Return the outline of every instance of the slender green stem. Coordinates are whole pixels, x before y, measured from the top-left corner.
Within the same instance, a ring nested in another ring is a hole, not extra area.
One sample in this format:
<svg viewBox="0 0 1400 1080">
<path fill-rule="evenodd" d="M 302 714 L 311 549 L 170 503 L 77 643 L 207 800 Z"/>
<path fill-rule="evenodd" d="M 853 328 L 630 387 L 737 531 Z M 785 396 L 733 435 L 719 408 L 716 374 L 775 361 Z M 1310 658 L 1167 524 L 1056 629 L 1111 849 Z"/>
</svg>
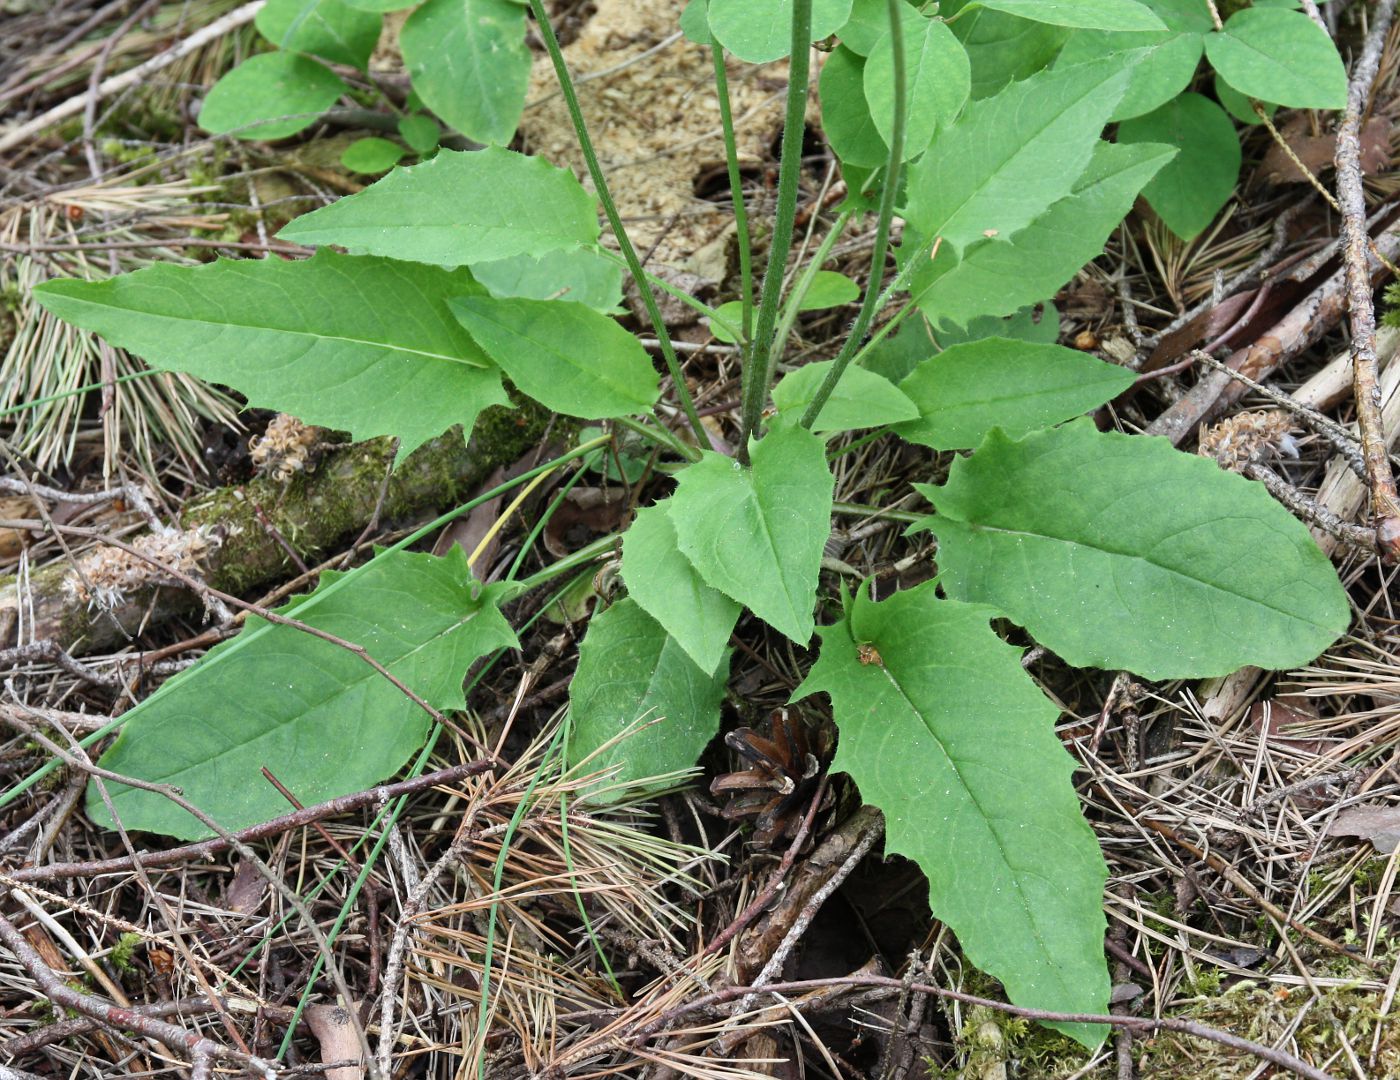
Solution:
<svg viewBox="0 0 1400 1080">
<path fill-rule="evenodd" d="M 97 382 L 29 400 L 13 406 L 0 410 L 0 420 L 15 414 L 34 409 L 70 397 L 102 389 L 106 384 L 102 382 Z M 157 369 L 146 369 L 118 376 L 111 381 L 115 384 L 119 384 L 168 373 Z"/>
<path fill-rule="evenodd" d="M 741 461 L 748 461 L 748 440 L 757 433 L 768 388 L 768 378 L 779 302 L 795 220 L 809 79 L 812 0 L 794 0 L 791 36 L 790 72 L 780 162 L 776 210 L 755 331 L 744 368 L 742 383 L 742 425 L 738 454 Z"/>
<path fill-rule="evenodd" d="M 691 462 L 697 461 L 701 458 L 699 449 L 685 444 L 680 440 L 658 420 L 654 426 L 643 423 L 629 417 L 618 417 L 612 419 L 613 423 L 634 433 L 654 444 L 676 453 Z"/>
<path fill-rule="evenodd" d="M 828 258 L 832 249 L 853 216 L 853 211 L 847 210 L 841 214 L 823 239 L 812 259 L 808 262 L 792 289 L 782 309 L 774 340 L 780 343 L 786 341 L 796 320 L 802 309 L 801 304 L 817 273 Z"/>
<path fill-rule="evenodd" d="M 655 297 L 636 252 L 625 230 L 587 130 L 573 82 L 566 65 L 557 39 L 542 0 L 529 0 L 539 32 L 549 54 L 596 192 L 646 308 L 674 386 L 678 402 L 688 419 L 701 446 L 709 447 L 708 436 L 701 422 Z"/>
<path fill-rule="evenodd" d="M 725 146 L 728 175 L 735 218 L 742 293 L 742 341 L 749 342 L 752 329 L 753 304 L 751 243 L 741 177 L 739 171 L 737 149 L 723 48 L 717 41 L 711 44 L 716 86 Z"/>
<path fill-rule="evenodd" d="M 731 326 L 720 317 L 718 311 L 690 294 L 655 275 L 644 271 L 647 282 L 652 286 L 666 293 L 704 317 L 722 322 L 737 339 L 740 327 Z M 620 255 L 604 248 L 596 248 L 595 253 L 627 269 L 629 263 Z"/>
<path fill-rule="evenodd" d="M 514 587 L 508 595 L 508 599 L 514 599 L 553 579 L 596 561 L 601 557 L 614 551 L 620 538 L 619 534 L 609 534 L 594 541 L 545 568 L 528 577 L 514 582 Z"/>
<path fill-rule="evenodd" d="M 892 61 L 895 95 L 889 159 L 886 167 L 870 273 L 863 304 L 847 339 L 802 418 L 801 425 L 810 429 L 848 366 L 859 350 L 863 338 L 880 303 L 885 260 L 903 156 L 907 105 L 906 96 L 904 44 L 900 28 L 900 8 L 903 0 L 885 0 L 891 29 Z"/>
</svg>

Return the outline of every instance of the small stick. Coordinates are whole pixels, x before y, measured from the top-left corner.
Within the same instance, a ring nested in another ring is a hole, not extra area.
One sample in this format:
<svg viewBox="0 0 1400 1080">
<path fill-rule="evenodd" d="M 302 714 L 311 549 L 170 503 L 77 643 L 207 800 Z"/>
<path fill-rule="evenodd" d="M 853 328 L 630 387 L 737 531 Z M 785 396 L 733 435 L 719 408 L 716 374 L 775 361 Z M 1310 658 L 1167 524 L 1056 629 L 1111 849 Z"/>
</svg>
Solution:
<svg viewBox="0 0 1400 1080">
<path fill-rule="evenodd" d="M 1381 399 L 1375 343 L 1375 316 L 1367 251 L 1366 209 L 1359 156 L 1361 119 L 1377 72 L 1384 45 L 1395 12 L 1396 0 L 1380 0 L 1374 11 L 1372 23 L 1348 87 L 1347 107 L 1338 133 L 1335 158 L 1338 192 L 1342 213 L 1341 236 L 1351 334 L 1354 394 L 1363 455 L 1370 493 L 1370 509 L 1378 543 L 1392 562 L 1400 558 L 1400 498 L 1389 460 L 1381 415 Z"/>
</svg>

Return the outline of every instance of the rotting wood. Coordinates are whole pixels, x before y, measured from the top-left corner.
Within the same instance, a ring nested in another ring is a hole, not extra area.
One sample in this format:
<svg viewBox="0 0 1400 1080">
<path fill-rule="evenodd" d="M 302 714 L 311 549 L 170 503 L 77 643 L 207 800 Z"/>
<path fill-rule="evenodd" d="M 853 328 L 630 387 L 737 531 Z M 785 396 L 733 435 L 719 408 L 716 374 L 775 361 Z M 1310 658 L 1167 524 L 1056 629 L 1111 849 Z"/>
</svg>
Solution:
<svg viewBox="0 0 1400 1080">
<path fill-rule="evenodd" d="M 546 418 L 536 410 L 510 412 L 498 409 L 484 413 L 469 444 L 456 428 L 416 450 L 384 481 L 393 457 L 394 441 L 386 438 L 339 447 L 326 455 L 317 471 L 284 485 L 265 477 L 210 492 L 183 508 L 181 526 L 217 536 L 219 541 L 201 552 L 198 571 L 209 585 L 235 596 L 296 570 L 291 556 L 314 560 L 346 536 L 364 528 L 377 512 L 383 521 L 411 521 L 436 508 L 446 508 L 476 487 L 498 466 L 512 462 L 539 438 Z M 197 609 L 198 601 L 192 594 L 153 582 L 123 593 L 110 610 L 88 603 L 69 563 L 61 562 L 0 585 L 0 626 L 10 626 L 0 647 L 46 639 L 56 641 L 73 656 L 124 645 L 138 630 Z M 24 642 L 15 639 L 15 627 L 24 627 Z"/>
</svg>

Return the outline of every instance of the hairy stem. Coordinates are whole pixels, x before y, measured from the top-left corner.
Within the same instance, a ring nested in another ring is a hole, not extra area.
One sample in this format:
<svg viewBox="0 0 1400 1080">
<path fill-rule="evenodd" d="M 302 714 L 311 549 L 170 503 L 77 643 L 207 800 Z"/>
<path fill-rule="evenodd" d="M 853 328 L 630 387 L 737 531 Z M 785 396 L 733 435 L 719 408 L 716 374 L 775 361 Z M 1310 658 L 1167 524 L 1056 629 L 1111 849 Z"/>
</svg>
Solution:
<svg viewBox="0 0 1400 1080">
<path fill-rule="evenodd" d="M 748 342 L 752 331 L 753 303 L 751 240 L 738 163 L 737 148 L 723 49 L 718 42 L 712 42 L 711 46 L 717 94 L 724 140 L 728 175 L 735 218 L 742 293 L 742 341 Z"/>
</svg>

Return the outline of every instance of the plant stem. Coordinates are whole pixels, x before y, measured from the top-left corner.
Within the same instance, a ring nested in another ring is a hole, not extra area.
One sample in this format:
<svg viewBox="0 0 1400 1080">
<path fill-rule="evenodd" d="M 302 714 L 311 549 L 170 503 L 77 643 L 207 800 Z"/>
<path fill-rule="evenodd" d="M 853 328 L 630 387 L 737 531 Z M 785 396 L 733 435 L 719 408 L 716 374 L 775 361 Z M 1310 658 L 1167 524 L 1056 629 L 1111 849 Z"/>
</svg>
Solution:
<svg viewBox="0 0 1400 1080">
<path fill-rule="evenodd" d="M 658 421 L 656 426 L 647 425 L 628 417 L 617 417 L 612 420 L 613 423 L 634 433 L 654 444 L 676 453 L 691 462 L 698 461 L 701 454 L 698 449 L 687 445 L 681 441 L 668 429 Z"/>
<path fill-rule="evenodd" d="M 879 305 L 890 230 L 903 155 L 907 105 L 906 96 L 904 43 L 900 28 L 900 7 L 903 0 L 885 0 L 891 31 L 894 89 L 894 106 L 889 158 L 885 173 L 870 272 L 861 309 L 841 350 L 801 419 L 801 426 L 810 429 L 861 345 L 862 340 Z"/>
<path fill-rule="evenodd" d="M 795 220 L 810 66 L 810 43 L 812 0 L 794 0 L 791 39 L 790 72 L 781 152 L 776 211 L 754 336 L 745 362 L 742 383 L 742 423 L 738 454 L 740 460 L 747 463 L 749 439 L 756 434 L 768 388 L 770 360 L 774 347 L 774 332 L 781 291 Z"/>
<path fill-rule="evenodd" d="M 636 252 L 625 230 L 588 134 L 574 85 L 565 63 L 558 41 L 541 0 L 528 0 L 541 36 L 552 61 L 578 140 L 597 194 L 649 316 L 674 385 L 678 401 L 688 419 L 701 446 L 710 446 L 708 436 L 698 415 L 655 297 Z"/>
<path fill-rule="evenodd" d="M 813 257 L 804 268 L 803 272 L 795 283 L 780 314 L 775 340 L 785 342 L 801 310 L 800 306 L 816 274 L 828 257 L 836 241 L 844 231 L 854 212 L 849 210 L 842 213 L 824 238 Z"/>
<path fill-rule="evenodd" d="M 739 172 L 736 142 L 723 49 L 719 43 L 712 41 L 711 46 L 718 100 L 725 147 L 728 176 L 735 219 L 742 292 L 742 341 L 749 342 L 752 329 L 753 304 L 751 243 L 741 177 Z"/>
<path fill-rule="evenodd" d="M 538 571 L 534 574 L 513 583 L 514 587 L 508 594 L 508 599 L 513 600 L 547 582 L 597 560 L 601 556 L 614 551 L 620 538 L 619 534 L 608 534 L 592 542 L 555 563 Z"/>
</svg>

